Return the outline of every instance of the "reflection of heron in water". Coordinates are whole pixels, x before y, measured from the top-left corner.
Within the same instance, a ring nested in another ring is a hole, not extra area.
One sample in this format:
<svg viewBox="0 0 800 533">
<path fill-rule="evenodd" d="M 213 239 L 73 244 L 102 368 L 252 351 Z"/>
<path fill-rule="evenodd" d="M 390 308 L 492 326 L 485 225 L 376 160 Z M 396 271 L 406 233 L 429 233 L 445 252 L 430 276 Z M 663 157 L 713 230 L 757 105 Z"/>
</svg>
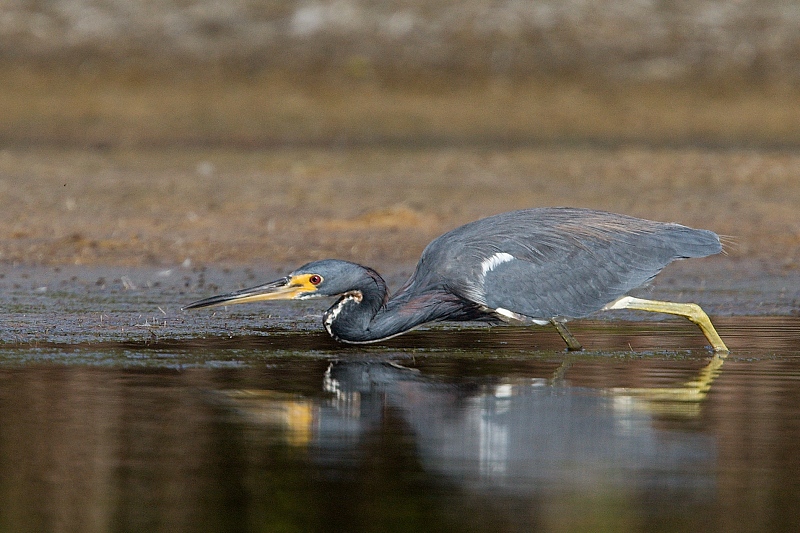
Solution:
<svg viewBox="0 0 800 533">
<path fill-rule="evenodd" d="M 624 389 L 575 387 L 568 385 L 569 361 L 550 374 L 470 377 L 463 380 L 446 379 L 382 361 L 343 361 L 331 363 L 320 382 L 328 396 L 311 398 L 269 391 L 231 391 L 227 401 L 252 423 L 282 426 L 287 444 L 309 448 L 317 460 L 332 465 L 340 461 L 349 466 L 363 458 L 364 448 L 354 444 L 381 430 L 412 436 L 415 450 L 427 470 L 478 490 L 547 491 L 555 486 L 604 488 L 666 486 L 702 496 L 713 490 L 716 464 L 715 439 L 700 432 L 673 429 L 680 419 L 698 417 L 702 403 L 724 360 L 716 356 L 691 378 L 673 387 Z M 673 424 L 665 427 L 656 422 L 660 414 L 666 414 Z"/>
<path fill-rule="evenodd" d="M 543 208 L 509 212 L 469 223 L 438 237 L 425 248 L 413 275 L 399 291 L 389 298 L 386 283 L 376 271 L 354 263 L 329 259 L 306 264 L 284 278 L 263 285 L 201 300 L 187 305 L 186 309 L 277 299 L 303 299 L 325 296 L 339 296 L 338 301 L 324 314 L 323 325 L 334 338 L 345 343 L 367 343 L 388 339 L 429 322 L 483 320 L 555 326 L 571 351 L 582 347 L 565 326 L 566 319 L 584 317 L 599 310 L 630 309 L 682 315 L 699 326 L 716 353 L 728 351 L 704 311 L 695 304 L 638 299 L 626 294 L 650 280 L 675 259 L 709 256 L 722 250 L 718 236 L 713 232 L 592 210 L 568 208 Z"/>
</svg>

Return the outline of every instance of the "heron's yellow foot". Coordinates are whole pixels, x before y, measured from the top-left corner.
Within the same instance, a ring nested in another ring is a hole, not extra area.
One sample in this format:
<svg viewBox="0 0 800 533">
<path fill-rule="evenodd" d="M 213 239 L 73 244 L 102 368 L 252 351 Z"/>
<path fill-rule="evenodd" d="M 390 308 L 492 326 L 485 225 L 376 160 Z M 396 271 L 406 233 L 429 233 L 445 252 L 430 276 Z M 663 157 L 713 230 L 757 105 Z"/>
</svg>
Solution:
<svg viewBox="0 0 800 533">
<path fill-rule="evenodd" d="M 663 313 L 683 316 L 698 326 L 712 346 L 713 351 L 722 355 L 730 352 L 716 331 L 708 316 L 699 305 L 691 303 L 680 303 L 652 300 L 648 300 L 627 296 L 619 299 L 606 306 L 605 309 L 629 309 Z"/>
</svg>

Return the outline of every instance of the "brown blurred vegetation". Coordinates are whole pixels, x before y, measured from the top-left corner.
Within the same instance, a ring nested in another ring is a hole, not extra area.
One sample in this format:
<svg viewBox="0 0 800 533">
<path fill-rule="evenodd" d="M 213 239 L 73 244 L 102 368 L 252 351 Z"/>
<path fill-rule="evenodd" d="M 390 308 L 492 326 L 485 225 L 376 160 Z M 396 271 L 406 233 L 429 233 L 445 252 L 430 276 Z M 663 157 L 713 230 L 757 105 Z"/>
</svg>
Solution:
<svg viewBox="0 0 800 533">
<path fill-rule="evenodd" d="M 65 0 L 45 3 L 31 1 L 6 2 L 0 22 L 0 142 L 7 145 L 147 146 L 169 144 L 260 146 L 289 143 L 520 143 L 559 141 L 789 145 L 800 142 L 800 9 L 798 4 L 767 0 L 679 2 L 580 1 L 498 2 L 479 0 L 437 2 L 348 0 L 321 1 L 157 3 Z"/>
</svg>

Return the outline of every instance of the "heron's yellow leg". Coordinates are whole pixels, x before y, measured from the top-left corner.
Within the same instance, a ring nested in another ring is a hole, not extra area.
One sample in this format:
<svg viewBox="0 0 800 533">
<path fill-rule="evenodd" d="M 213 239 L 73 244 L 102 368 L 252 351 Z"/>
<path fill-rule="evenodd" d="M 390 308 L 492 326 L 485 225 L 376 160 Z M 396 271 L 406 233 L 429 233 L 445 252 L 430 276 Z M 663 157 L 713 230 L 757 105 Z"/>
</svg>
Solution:
<svg viewBox="0 0 800 533">
<path fill-rule="evenodd" d="M 712 324 L 707 314 L 697 304 L 689 303 L 679 303 L 641 299 L 627 296 L 614 301 L 603 309 L 629 309 L 663 313 L 683 316 L 698 326 L 710 343 L 715 352 L 725 354 L 729 351 Z"/>
<path fill-rule="evenodd" d="M 579 351 L 583 350 L 581 343 L 573 336 L 564 323 L 554 319 L 550 322 L 556 329 L 562 338 L 566 343 L 569 351 Z"/>
</svg>

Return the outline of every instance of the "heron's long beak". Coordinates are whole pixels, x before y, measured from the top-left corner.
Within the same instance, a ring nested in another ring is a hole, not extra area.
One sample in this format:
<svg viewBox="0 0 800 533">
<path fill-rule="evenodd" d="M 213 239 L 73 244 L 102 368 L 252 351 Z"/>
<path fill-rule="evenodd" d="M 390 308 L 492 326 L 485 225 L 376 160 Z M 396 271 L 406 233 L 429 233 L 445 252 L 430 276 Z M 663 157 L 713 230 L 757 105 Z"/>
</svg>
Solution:
<svg viewBox="0 0 800 533">
<path fill-rule="evenodd" d="M 225 294 L 214 296 L 193 302 L 183 307 L 184 310 L 207 307 L 236 304 L 268 300 L 278 300 L 293 299 L 306 296 L 316 291 L 316 287 L 308 281 L 309 275 L 301 275 L 282 278 L 262 285 Z"/>
</svg>

